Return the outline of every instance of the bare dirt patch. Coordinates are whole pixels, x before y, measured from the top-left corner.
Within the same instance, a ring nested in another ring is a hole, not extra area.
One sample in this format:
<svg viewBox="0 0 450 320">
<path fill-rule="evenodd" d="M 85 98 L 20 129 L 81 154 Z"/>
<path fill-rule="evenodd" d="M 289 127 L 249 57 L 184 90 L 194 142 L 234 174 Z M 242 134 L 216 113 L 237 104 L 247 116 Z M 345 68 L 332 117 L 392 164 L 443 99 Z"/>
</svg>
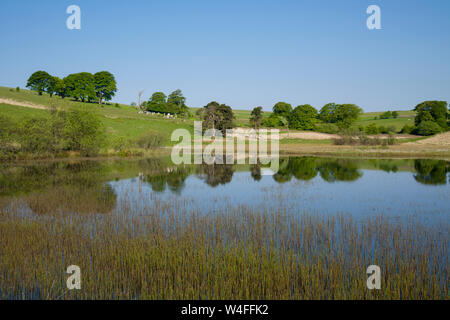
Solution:
<svg viewBox="0 0 450 320">
<path fill-rule="evenodd" d="M 41 109 L 44 110 L 48 108 L 42 105 L 34 104 L 28 102 L 12 100 L 13 99 L 8 99 L 0 98 L 0 103 L 5 104 L 19 106 L 37 109 Z"/>
<path fill-rule="evenodd" d="M 439 134 L 429 138 L 413 142 L 406 143 L 406 145 L 427 145 L 446 146 L 450 146 L 450 132 L 446 132 L 446 133 Z"/>
</svg>

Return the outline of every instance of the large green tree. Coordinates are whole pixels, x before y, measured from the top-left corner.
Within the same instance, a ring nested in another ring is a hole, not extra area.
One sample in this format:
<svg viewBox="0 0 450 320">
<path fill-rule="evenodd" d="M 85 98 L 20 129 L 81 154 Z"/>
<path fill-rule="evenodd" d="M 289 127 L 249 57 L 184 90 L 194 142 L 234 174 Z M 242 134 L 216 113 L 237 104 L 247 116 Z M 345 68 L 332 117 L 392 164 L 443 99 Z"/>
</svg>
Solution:
<svg viewBox="0 0 450 320">
<path fill-rule="evenodd" d="M 331 123 L 335 122 L 335 114 L 336 104 L 334 103 L 329 103 L 322 107 L 319 113 L 319 119 L 326 123 Z"/>
<path fill-rule="evenodd" d="M 358 118 L 362 112 L 361 108 L 353 104 L 341 104 L 329 103 L 322 108 L 319 113 L 319 119 L 326 123 L 336 123 L 338 126 L 346 128 L 350 127 Z"/>
<path fill-rule="evenodd" d="M 59 96 L 63 99 L 68 95 L 67 88 L 66 84 L 64 80 L 57 77 L 54 77 L 54 93 Z"/>
<path fill-rule="evenodd" d="M 318 117 L 318 113 L 316 109 L 310 105 L 306 104 L 304 105 L 300 105 L 295 108 L 292 113 L 289 117 L 289 127 L 294 129 L 301 130 L 313 130 Z"/>
<path fill-rule="evenodd" d="M 116 81 L 114 75 L 107 71 L 102 71 L 94 74 L 94 82 L 95 92 L 98 99 L 98 103 L 101 104 L 103 100 L 108 101 L 112 99 L 115 94 L 117 90 L 117 86 Z"/>
<path fill-rule="evenodd" d="M 188 107 L 185 105 L 186 99 L 183 95 L 181 90 L 177 89 L 170 94 L 169 95 L 167 99 L 167 104 L 169 109 L 174 111 L 174 113 L 180 114 L 184 114 L 188 113 Z"/>
<path fill-rule="evenodd" d="M 217 127 L 216 128 L 220 130 L 225 134 L 225 130 L 234 128 L 234 121 L 235 117 L 231 107 L 227 105 L 223 104 L 220 104 L 217 109 L 218 113 L 220 117 L 220 122 L 219 122 Z"/>
<path fill-rule="evenodd" d="M 94 100 L 96 98 L 94 77 L 91 73 L 85 72 L 80 73 L 72 74 L 63 79 L 66 86 L 68 96 L 72 97 L 76 100 L 81 100 L 82 102 Z"/>
<path fill-rule="evenodd" d="M 283 102 L 279 102 L 274 105 L 273 109 L 272 109 L 274 114 L 287 118 L 288 118 L 292 111 L 292 107 L 289 103 Z"/>
<path fill-rule="evenodd" d="M 327 123 L 336 123 L 338 126 L 346 128 L 350 127 L 358 118 L 361 113 L 362 113 L 362 109 L 356 105 L 352 104 L 344 104 L 328 103 L 320 110 L 319 115 L 319 119 Z"/>
<path fill-rule="evenodd" d="M 160 112 L 162 113 L 167 112 L 167 96 L 162 92 L 154 92 L 148 102 L 144 105 L 148 111 L 156 112 Z"/>
<path fill-rule="evenodd" d="M 235 117 L 231 107 L 224 104 L 220 104 L 214 101 L 209 103 L 204 108 L 203 113 L 203 125 L 204 129 L 219 129 L 224 135 L 226 129 L 230 129 L 234 127 L 234 122 Z"/>
<path fill-rule="evenodd" d="M 346 128 L 350 127 L 359 117 L 362 113 L 362 109 L 358 106 L 354 104 L 341 104 L 337 106 L 335 110 L 336 122 L 339 126 Z"/>
<path fill-rule="evenodd" d="M 433 121 L 437 123 L 443 130 L 448 130 L 447 121 L 448 113 L 447 107 L 448 105 L 446 101 L 426 101 L 417 105 L 414 110 L 417 112 L 417 116 L 415 117 L 415 123 L 417 127 L 421 122 L 426 121 Z M 431 114 L 431 119 L 429 118 Z"/>
<path fill-rule="evenodd" d="M 39 95 L 42 95 L 42 93 L 50 89 L 52 85 L 53 78 L 51 75 L 44 71 L 38 71 L 34 73 L 28 79 L 26 87 L 32 90 L 37 91 Z"/>
</svg>

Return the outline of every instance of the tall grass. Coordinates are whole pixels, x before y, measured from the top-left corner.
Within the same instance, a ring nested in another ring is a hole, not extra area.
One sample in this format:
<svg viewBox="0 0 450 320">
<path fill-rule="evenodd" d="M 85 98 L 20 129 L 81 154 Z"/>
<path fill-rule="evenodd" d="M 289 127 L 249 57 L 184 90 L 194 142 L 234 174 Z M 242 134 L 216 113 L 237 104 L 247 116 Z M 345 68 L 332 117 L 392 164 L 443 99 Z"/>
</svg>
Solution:
<svg viewBox="0 0 450 320">
<path fill-rule="evenodd" d="M 340 215 L 324 217 L 306 214 L 291 215 L 282 210 L 255 210 L 244 207 L 232 208 L 211 214 L 201 214 L 194 210 L 188 212 L 184 203 L 161 203 L 154 199 L 152 206 L 139 209 L 130 202 L 123 202 L 115 212 L 108 214 L 73 215 L 61 210 L 56 213 L 36 216 L 21 200 L 14 200 L 0 216 L 0 298 L 5 299 L 449 299 L 448 269 L 448 225 L 425 226 L 411 220 L 407 223 L 396 223 L 381 216 L 358 222 L 347 216 Z M 82 290 L 69 291 L 66 287 L 66 268 L 73 264 L 80 266 L 82 274 Z M 371 264 L 380 265 L 382 272 L 381 290 L 368 290 L 366 286 L 366 269 Z"/>
</svg>

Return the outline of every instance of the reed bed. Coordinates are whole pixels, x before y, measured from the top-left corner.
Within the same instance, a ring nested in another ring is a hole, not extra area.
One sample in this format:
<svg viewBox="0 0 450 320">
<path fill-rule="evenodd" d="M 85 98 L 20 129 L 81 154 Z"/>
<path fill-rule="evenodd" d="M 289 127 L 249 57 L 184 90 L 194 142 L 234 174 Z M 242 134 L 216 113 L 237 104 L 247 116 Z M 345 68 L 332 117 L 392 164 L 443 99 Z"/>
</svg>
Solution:
<svg viewBox="0 0 450 320">
<path fill-rule="evenodd" d="M 362 222 L 343 215 L 323 216 L 302 213 L 290 214 L 283 210 L 256 210 L 244 207 L 230 208 L 213 214 L 183 209 L 183 203 L 154 203 L 153 207 L 137 210 L 129 203 L 121 204 L 113 213 L 69 214 L 62 211 L 46 215 L 36 215 L 20 200 L 15 200 L 0 216 L 0 299 L 7 299 L 436 299 L 449 299 L 449 279 L 448 224 L 430 226 L 422 225 L 412 220 L 407 223 L 396 223 L 380 215 Z M 82 289 L 69 291 L 66 287 L 67 267 L 74 264 L 81 268 Z M 368 290 L 366 269 L 371 264 L 380 265 L 382 272 L 381 290 Z"/>
</svg>

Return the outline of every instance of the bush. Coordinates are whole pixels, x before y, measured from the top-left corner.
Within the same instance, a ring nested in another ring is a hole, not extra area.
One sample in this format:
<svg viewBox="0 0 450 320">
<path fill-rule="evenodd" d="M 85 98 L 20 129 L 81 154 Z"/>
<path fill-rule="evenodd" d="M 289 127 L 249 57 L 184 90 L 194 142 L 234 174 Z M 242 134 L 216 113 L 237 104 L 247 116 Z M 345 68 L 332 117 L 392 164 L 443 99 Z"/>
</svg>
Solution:
<svg viewBox="0 0 450 320">
<path fill-rule="evenodd" d="M 378 129 L 379 133 L 386 134 L 388 133 L 388 131 L 386 127 L 384 126 L 379 126 Z"/>
<path fill-rule="evenodd" d="M 387 144 L 389 145 L 393 145 L 397 143 L 397 141 L 396 137 L 394 133 L 389 133 L 389 135 L 387 139 Z"/>
<path fill-rule="evenodd" d="M 436 134 L 441 132 L 443 130 L 442 129 L 436 122 L 432 121 L 422 121 L 417 127 L 417 134 L 424 136 L 427 136 Z"/>
<path fill-rule="evenodd" d="M 3 154 L 8 153 L 14 149 L 12 145 L 13 140 L 12 139 L 13 134 L 16 127 L 13 121 L 8 117 L 1 115 L 0 116 L 0 155 L 5 155 Z"/>
<path fill-rule="evenodd" d="M 376 124 L 374 123 L 369 124 L 365 129 L 365 132 L 368 134 L 372 135 L 373 134 L 378 134 L 379 132 L 379 130 Z"/>
<path fill-rule="evenodd" d="M 415 126 L 404 125 L 404 127 L 402 128 L 400 132 L 404 134 L 408 134 L 412 133 L 415 129 Z"/>
<path fill-rule="evenodd" d="M 20 92 L 20 87 L 16 87 L 16 92 Z"/>
<path fill-rule="evenodd" d="M 70 150 L 74 150 L 81 151 L 82 155 L 89 156 L 96 155 L 104 145 L 105 138 L 104 129 L 101 122 L 96 115 L 87 111 L 73 110 L 66 113 L 65 116 L 65 125 L 63 134 L 67 141 L 67 148 Z"/>
<path fill-rule="evenodd" d="M 396 133 L 397 131 L 396 127 L 392 125 L 389 126 L 385 129 L 387 129 L 387 133 Z"/>
<path fill-rule="evenodd" d="M 22 125 L 17 126 L 9 119 L 0 115 L 0 151 L 11 150 L 15 153 L 49 154 L 54 155 L 59 155 L 64 151 L 79 151 L 83 155 L 87 156 L 96 155 L 104 143 L 104 130 L 99 119 L 92 112 L 73 110 L 66 112 L 51 110 L 46 117 L 32 118 L 23 121 Z"/>
<path fill-rule="evenodd" d="M 25 152 L 41 154 L 41 153 L 52 152 L 53 150 L 52 146 L 53 146 L 50 127 L 49 119 L 45 118 L 32 118 L 25 121 L 19 129 L 19 135 L 18 140 L 21 146 L 21 150 Z"/>
<path fill-rule="evenodd" d="M 372 138 L 368 137 L 366 133 L 362 131 L 356 132 L 347 131 L 340 133 L 340 138 L 334 140 L 334 145 L 360 145 L 373 146 L 382 145 L 384 146 L 396 144 L 397 142 L 395 135 L 392 132 L 387 139 L 382 139 L 378 136 Z"/>
<path fill-rule="evenodd" d="M 277 114 L 273 113 L 268 117 L 270 118 L 263 119 L 262 123 L 263 127 L 270 127 L 272 128 L 281 127 L 283 126 L 283 122 L 281 118 Z"/>
<path fill-rule="evenodd" d="M 392 117 L 392 113 L 391 111 L 388 111 L 384 112 L 384 113 L 380 115 L 380 119 L 390 119 Z"/>
<path fill-rule="evenodd" d="M 338 133 L 340 129 L 339 128 L 337 125 L 330 123 L 319 123 L 321 124 L 316 124 L 314 132 L 315 131 L 323 133 L 334 134 Z"/>
<path fill-rule="evenodd" d="M 160 146 L 164 143 L 166 139 L 162 134 L 156 133 L 149 133 L 145 135 L 140 137 L 136 142 L 137 146 L 144 149 L 152 149 Z"/>
</svg>

